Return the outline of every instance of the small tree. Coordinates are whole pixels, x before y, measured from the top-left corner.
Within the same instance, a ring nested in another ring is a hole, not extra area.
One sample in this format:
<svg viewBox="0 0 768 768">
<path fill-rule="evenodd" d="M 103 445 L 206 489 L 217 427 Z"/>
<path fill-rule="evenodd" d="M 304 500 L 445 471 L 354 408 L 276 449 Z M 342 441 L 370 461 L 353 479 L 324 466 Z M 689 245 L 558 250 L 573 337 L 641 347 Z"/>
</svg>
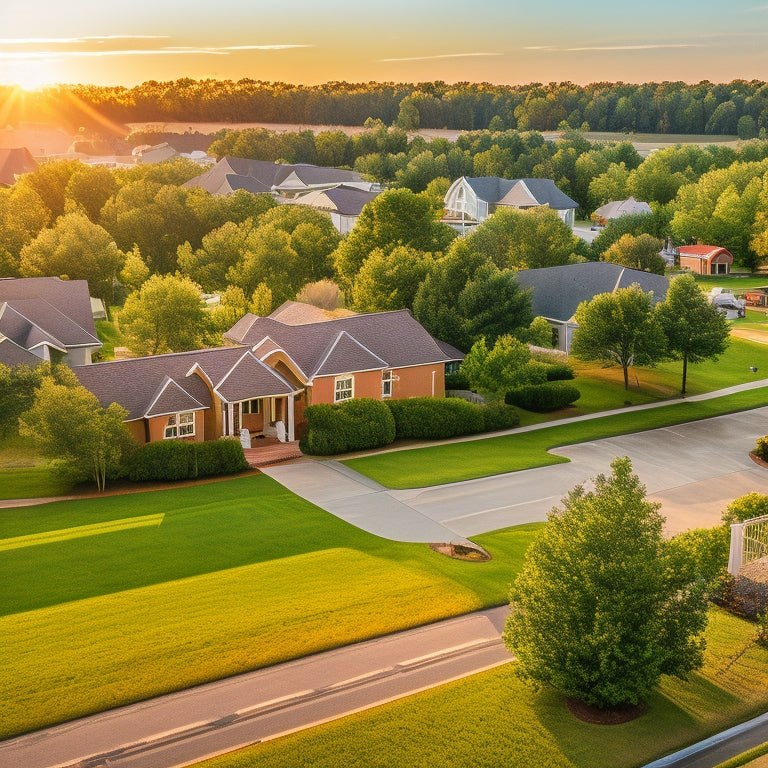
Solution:
<svg viewBox="0 0 768 768">
<path fill-rule="evenodd" d="M 709 359 L 715 359 L 724 352 L 730 341 L 730 331 L 727 321 L 709 301 L 700 289 L 692 275 L 684 275 L 674 279 L 670 284 L 665 301 L 658 304 L 655 311 L 656 316 L 667 339 L 668 350 L 672 358 L 683 361 L 681 394 L 686 395 L 687 366 Z"/>
<path fill-rule="evenodd" d="M 501 398 L 509 390 L 529 384 L 538 384 L 546 382 L 546 365 L 537 361 L 532 360 L 530 350 L 526 344 L 509 335 L 505 335 L 499 338 L 492 348 L 488 349 L 484 337 L 474 344 L 462 363 L 461 372 L 465 374 L 472 388 L 495 394 Z"/>
<path fill-rule="evenodd" d="M 621 365 L 623 372 L 625 389 L 629 388 L 628 368 L 632 365 L 652 365 L 665 355 L 665 339 L 662 329 L 655 319 L 651 303 L 651 293 L 647 294 L 637 284 L 611 293 L 598 294 L 590 302 L 581 302 L 574 315 L 579 330 L 575 333 L 571 349 L 571 354 L 580 359 Z"/>
<path fill-rule="evenodd" d="M 21 435 L 30 437 L 43 455 L 52 458 L 58 469 L 76 481 L 92 479 L 100 492 L 104 489 L 107 479 L 119 476 L 123 459 L 133 447 L 133 441 L 124 424 L 127 411 L 114 402 L 106 408 L 101 407 L 96 396 L 83 387 L 59 384 L 51 377 L 46 377 L 36 391 L 34 405 L 19 421 Z"/>
<path fill-rule="evenodd" d="M 684 581 L 669 565 L 658 504 L 645 500 L 645 488 L 631 470 L 627 457 L 614 460 L 612 476 L 597 475 L 594 492 L 577 485 L 562 502 L 563 509 L 552 509 L 547 524 L 528 549 L 522 569 L 510 590 L 511 610 L 504 632 L 505 645 L 517 656 L 519 674 L 534 683 L 547 685 L 588 705 L 606 709 L 639 704 L 657 684 L 663 673 L 680 677 L 702 666 L 704 642 L 701 635 L 707 623 L 703 585 Z"/>
</svg>

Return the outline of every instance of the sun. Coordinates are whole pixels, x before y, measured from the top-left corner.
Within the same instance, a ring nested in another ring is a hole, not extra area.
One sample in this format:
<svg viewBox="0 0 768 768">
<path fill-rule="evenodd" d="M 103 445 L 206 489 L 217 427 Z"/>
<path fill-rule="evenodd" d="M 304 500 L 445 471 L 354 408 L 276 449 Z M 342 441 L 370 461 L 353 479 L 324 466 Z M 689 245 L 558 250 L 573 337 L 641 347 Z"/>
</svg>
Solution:
<svg viewBox="0 0 768 768">
<path fill-rule="evenodd" d="M 3 67 L 2 80 L 7 83 L 15 85 L 26 91 L 35 91 L 56 83 L 56 78 L 49 61 L 34 59 L 35 60 L 6 61 Z"/>
</svg>

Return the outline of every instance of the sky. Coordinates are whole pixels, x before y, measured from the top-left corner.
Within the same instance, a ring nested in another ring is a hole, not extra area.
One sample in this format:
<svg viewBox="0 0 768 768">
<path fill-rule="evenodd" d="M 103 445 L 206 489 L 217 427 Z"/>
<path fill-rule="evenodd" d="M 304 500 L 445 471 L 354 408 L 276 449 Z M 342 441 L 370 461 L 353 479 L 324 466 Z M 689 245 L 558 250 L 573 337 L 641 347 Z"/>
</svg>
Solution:
<svg viewBox="0 0 768 768">
<path fill-rule="evenodd" d="M 148 80 L 166 81 L 181 78 L 249 79 L 307 84 L 344 80 L 350 82 L 420 82 L 438 80 L 522 84 L 534 82 L 611 82 L 768 80 L 768 2 L 764 0 L 732 0 L 728 3 L 705 0 L 594 0 L 584 3 L 562 0 L 386 0 L 271 0 L 133 0 L 116 3 L 108 0 L 0 0 L 0 84 L 17 84 L 28 89 L 59 83 L 133 86 Z"/>
</svg>

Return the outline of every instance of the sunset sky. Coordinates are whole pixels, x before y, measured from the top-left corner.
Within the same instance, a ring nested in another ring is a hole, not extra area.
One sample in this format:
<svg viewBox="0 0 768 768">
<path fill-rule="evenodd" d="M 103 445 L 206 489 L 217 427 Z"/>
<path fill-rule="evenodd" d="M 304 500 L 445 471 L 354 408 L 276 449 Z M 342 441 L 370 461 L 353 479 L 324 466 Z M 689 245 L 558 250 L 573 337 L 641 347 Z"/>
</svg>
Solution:
<svg viewBox="0 0 768 768">
<path fill-rule="evenodd" d="M 32 88 L 55 83 L 85 83 L 132 86 L 147 80 L 170 80 L 180 78 L 252 79 L 311 84 L 333 81 L 483 81 L 506 84 L 568 80 L 580 84 L 598 81 L 640 82 L 669 80 L 726 82 L 737 78 L 768 80 L 768 1 L 733 0 L 729 3 L 695 0 L 595 1 L 581 4 L 563 0 L 540 2 L 509 0 L 391 0 L 387 2 L 338 0 L 221 0 L 203 3 L 196 0 L 134 0 L 118 3 L 93 0 L 4 0 L 0 5 L 0 83 Z"/>
</svg>

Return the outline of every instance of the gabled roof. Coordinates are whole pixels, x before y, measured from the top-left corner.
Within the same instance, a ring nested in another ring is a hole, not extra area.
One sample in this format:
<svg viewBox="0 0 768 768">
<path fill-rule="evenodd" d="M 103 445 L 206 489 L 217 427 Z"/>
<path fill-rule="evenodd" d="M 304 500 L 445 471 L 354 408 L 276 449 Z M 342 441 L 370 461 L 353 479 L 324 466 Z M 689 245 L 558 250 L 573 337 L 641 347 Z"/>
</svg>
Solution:
<svg viewBox="0 0 768 768">
<path fill-rule="evenodd" d="M 26 147 L 21 147 L 17 148 L 0 148 L 0 185 L 10 186 L 15 183 L 17 176 L 36 170 L 38 165 L 29 151 Z"/>
<path fill-rule="evenodd" d="M 218 348 L 99 363 L 73 368 L 80 382 L 95 395 L 104 407 L 115 401 L 128 410 L 128 421 L 185 410 L 197 410 L 211 407 L 213 402 L 212 389 L 227 402 L 232 402 L 289 393 L 295 391 L 278 373 L 262 363 L 251 352 L 238 347 Z"/>
<path fill-rule="evenodd" d="M 17 299 L 42 299 L 73 321 L 93 337 L 97 337 L 92 312 L 88 285 L 85 280 L 63 280 L 57 277 L 38 277 L 34 278 L 0 278 L 0 301 L 12 302 Z M 47 329 L 55 334 L 56 329 Z"/>
<path fill-rule="evenodd" d="M 518 271 L 517 276 L 519 285 L 524 289 L 533 288 L 532 303 L 533 314 L 554 320 L 567 321 L 572 319 L 579 304 L 583 301 L 588 301 L 598 294 L 615 291 L 619 288 L 626 288 L 637 282 L 644 292 L 653 291 L 654 303 L 664 299 L 669 285 L 668 277 L 628 268 L 608 262 L 586 262 L 553 267 Z"/>
<path fill-rule="evenodd" d="M 506 204 L 523 205 L 546 205 L 557 210 L 565 210 L 579 207 L 577 203 L 560 190 L 551 179 L 536 178 L 514 179 L 510 180 L 497 177 L 463 177 L 479 199 L 491 203 L 499 203 L 507 198 L 511 201 Z"/>
<path fill-rule="evenodd" d="M 638 201 L 632 196 L 627 199 L 622 201 L 611 201 L 598 208 L 594 211 L 595 216 L 608 220 L 615 219 L 625 215 L 653 213 L 648 203 L 644 202 Z"/>
<path fill-rule="evenodd" d="M 324 184 L 331 185 L 348 181 L 362 181 L 362 176 L 356 172 L 342 169 L 324 167 L 307 164 L 279 164 L 274 162 L 231 157 L 227 156 L 223 158 L 215 165 L 204 173 L 186 182 L 185 187 L 200 187 L 214 194 L 223 194 L 238 189 L 245 189 L 254 193 L 270 193 L 289 179 L 286 189 L 293 190 Z"/>
<path fill-rule="evenodd" d="M 301 204 L 347 216 L 358 216 L 365 205 L 373 200 L 381 191 L 373 190 L 369 191 L 343 184 L 340 184 L 326 189 L 314 189 L 291 200 L 292 204 Z"/>
<path fill-rule="evenodd" d="M 14 313 L 32 327 L 39 329 L 43 337 L 51 339 L 55 346 L 64 351 L 68 348 L 90 346 L 100 346 L 101 343 L 95 333 L 90 333 L 61 311 L 43 299 L 11 299 L 4 302 L 0 306 L 7 308 L 1 315 L 6 316 L 10 311 Z M 19 343 L 23 343 L 15 336 L 5 333 Z M 30 345 L 24 344 L 29 349 Z"/>
<path fill-rule="evenodd" d="M 0 304 L 0 333 L 19 346 L 29 350 L 44 346 L 52 347 L 63 353 L 67 352 L 66 347 L 62 341 L 48 333 L 42 328 L 31 321 L 6 302 Z"/>
<path fill-rule="evenodd" d="M 258 317 L 248 314 L 224 334 L 225 338 L 236 343 L 251 346 L 258 345 L 257 354 L 263 358 L 278 345 L 310 379 L 318 375 L 334 375 L 362 370 L 405 367 L 463 359 L 463 355 L 455 356 L 450 354 L 405 310 L 356 315 L 311 323 L 291 325 L 271 317 Z M 267 353 L 262 352 L 268 336 L 269 342 Z"/>
<path fill-rule="evenodd" d="M 33 367 L 42 362 L 42 358 L 29 351 L 12 340 L 0 334 L 0 363 L 9 367 L 13 367 L 19 365 L 26 365 Z"/>
</svg>

